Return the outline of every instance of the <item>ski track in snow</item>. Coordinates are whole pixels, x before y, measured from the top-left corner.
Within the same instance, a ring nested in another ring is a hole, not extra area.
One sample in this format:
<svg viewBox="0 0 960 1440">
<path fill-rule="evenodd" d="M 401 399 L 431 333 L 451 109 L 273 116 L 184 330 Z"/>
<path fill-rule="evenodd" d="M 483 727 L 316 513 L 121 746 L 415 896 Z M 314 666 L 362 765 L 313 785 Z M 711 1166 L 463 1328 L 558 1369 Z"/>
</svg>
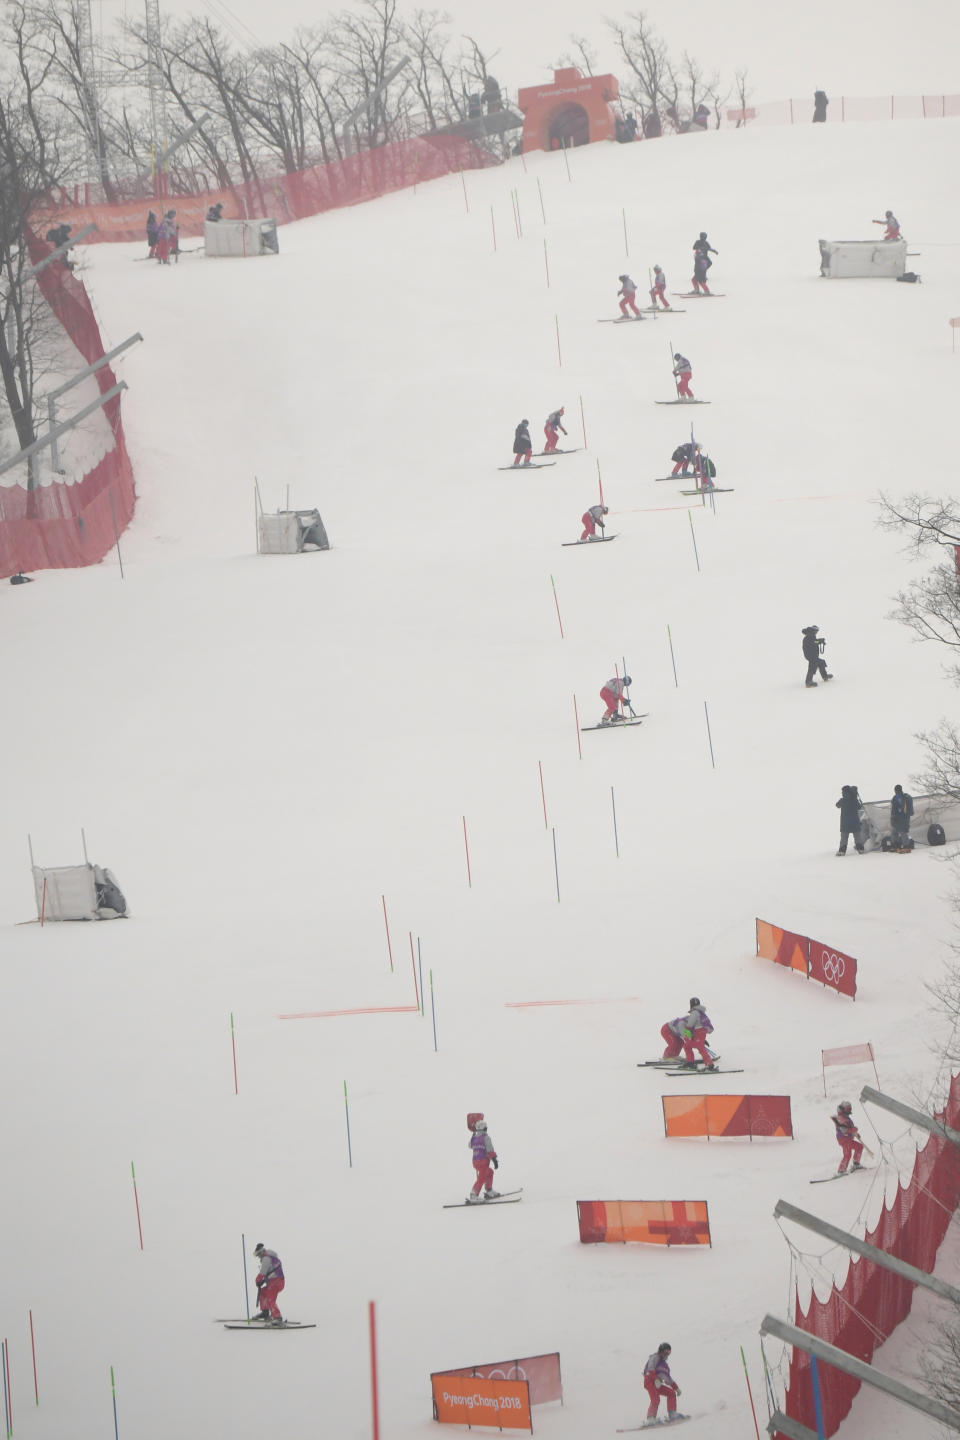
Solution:
<svg viewBox="0 0 960 1440">
<path fill-rule="evenodd" d="M 874 1222 L 897 1167 L 809 1190 L 837 1162 L 829 1109 L 847 1093 L 873 1150 L 872 1118 L 905 1171 L 913 1159 L 909 1132 L 856 1100 L 871 1068 L 820 1071 L 820 1048 L 872 1040 L 883 1089 L 909 1100 L 934 1080 L 925 982 L 938 977 L 951 931 L 950 875 L 932 851 L 835 859 L 841 784 L 880 799 L 918 767 L 916 733 L 956 707 L 938 654 L 886 619 L 893 595 L 918 570 L 876 523 L 876 493 L 947 488 L 928 461 L 949 451 L 957 368 L 946 320 L 957 308 L 954 270 L 956 122 L 737 131 L 570 155 L 535 154 L 495 171 L 459 176 L 281 230 L 279 258 L 137 267 L 138 246 L 91 247 L 86 275 L 109 346 L 139 328 L 146 340 L 124 359 L 124 419 L 140 497 L 123 559 L 2 592 L 7 766 L 3 831 L 5 1215 L 3 1334 L 10 1337 L 17 1435 L 43 1440 L 109 1428 L 108 1367 L 116 1367 L 120 1435 L 302 1436 L 305 1423 L 357 1440 L 368 1432 L 367 1300 L 378 1301 L 382 1428 L 396 1440 L 427 1434 L 430 1370 L 559 1349 L 566 1405 L 536 1411 L 537 1431 L 574 1440 L 640 1421 L 642 1360 L 666 1337 L 689 1408 L 710 1418 L 711 1440 L 740 1440 L 750 1427 L 738 1345 L 762 1407 L 758 1322 L 789 1307 L 790 1256 L 771 1213 L 781 1195 L 848 1226 Z M 792 1096 L 795 1141 L 665 1142 L 659 1096 L 681 1083 L 636 1068 L 692 993 L 703 997 L 739 1089 Z M 577 1199 L 708 1198 L 712 1250 L 579 1245 Z M 25 835 L 44 865 L 77 862 L 83 824 L 91 858 L 114 869 L 132 907 L 127 923 L 17 927 L 34 912 Z M 596 325 L 616 309 L 617 273 L 663 264 L 673 293 L 689 288 L 690 244 L 703 227 L 720 253 L 712 273 L 728 302 L 635 328 Z M 282 1309 L 319 1327 L 310 1338 L 262 1340 L 258 1356 L 209 1318 L 243 1311 L 240 1234 L 278 1249 L 288 1273 Z M 924 284 L 819 280 L 817 238 L 865 237 L 888 204 L 900 216 Z M 861 962 L 856 1005 L 754 958 L 755 915 L 832 942 Z M 440 1209 L 471 1185 L 465 1112 L 484 1109 L 501 1159 L 498 1186 L 524 1186 L 524 1203 L 485 1217 Z M 292 559 L 254 554 L 253 475 L 270 507 L 319 506 L 333 550 Z M 516 422 L 527 415 L 537 449 L 546 413 L 563 403 L 572 445 L 581 445 L 581 395 L 589 448 L 541 474 L 503 474 Z M 652 482 L 692 424 L 719 468 L 715 512 Z M 409 931 L 434 976 L 439 1052 L 428 1012 L 278 1021 L 278 1014 L 413 1004 Z M 625 656 L 643 726 L 628 738 L 575 731 L 600 719 L 599 689 Z M 619 546 L 591 556 L 562 548 L 597 495 L 597 461 Z M 708 409 L 668 411 L 670 343 L 687 354 Z M 800 630 L 819 623 L 834 683 L 805 692 Z M 933 1436 L 932 1425 L 883 1401 L 884 1440 Z M 920 1305 L 890 1350 L 894 1374 L 913 1375 Z M 843 1435 L 873 1436 L 878 1400 L 859 1396 Z M 36 1325 L 41 1405 L 31 1401 L 28 1308 Z M 508 1008 L 508 1002 L 620 997 L 620 1003 Z M 129 1162 L 135 1161 L 145 1249 L 139 1250 Z M 229 1012 L 236 1020 L 239 1096 L 233 1094 Z M 343 1080 L 349 1087 L 353 1168 L 347 1165 Z M 510 188 L 518 191 L 525 238 L 510 227 Z M 387 898 L 395 970 L 389 968 L 381 897 Z"/>
</svg>

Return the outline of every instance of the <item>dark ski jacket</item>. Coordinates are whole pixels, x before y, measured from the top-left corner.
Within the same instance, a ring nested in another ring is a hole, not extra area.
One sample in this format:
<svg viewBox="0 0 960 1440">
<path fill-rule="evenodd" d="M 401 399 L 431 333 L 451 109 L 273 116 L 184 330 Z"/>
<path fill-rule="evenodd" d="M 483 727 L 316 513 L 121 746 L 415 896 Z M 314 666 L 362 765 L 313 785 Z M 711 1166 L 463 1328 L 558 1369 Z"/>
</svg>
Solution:
<svg viewBox="0 0 960 1440">
<path fill-rule="evenodd" d="M 824 641 L 817 638 L 816 627 L 807 627 L 803 632 L 802 652 L 805 659 L 812 662 L 819 660 Z"/>
<path fill-rule="evenodd" d="M 709 254 L 718 254 L 718 252 L 711 246 L 706 238 L 698 239 L 693 243 L 693 248 L 695 252 L 703 255 L 709 265 L 713 263 L 707 258 Z"/>
<path fill-rule="evenodd" d="M 895 793 L 891 800 L 890 820 L 892 826 L 897 827 L 898 820 L 902 825 L 904 821 L 909 822 L 914 812 L 913 797 L 905 792 Z"/>
<path fill-rule="evenodd" d="M 532 443 L 528 426 L 521 424 L 516 427 L 513 448 L 513 454 L 523 454 L 532 449 Z"/>
<path fill-rule="evenodd" d="M 675 464 L 684 461 L 689 464 L 693 463 L 694 459 L 694 450 L 693 443 L 688 443 L 678 446 L 672 454 L 671 459 Z"/>
<path fill-rule="evenodd" d="M 836 803 L 836 808 L 840 809 L 840 825 L 842 830 L 849 831 L 855 830 L 859 827 L 861 816 L 861 802 L 857 787 L 846 785 L 842 787 L 841 797 Z"/>
<path fill-rule="evenodd" d="M 712 263 L 702 252 L 697 252 L 694 261 L 694 276 L 700 283 L 706 282 L 708 269 Z"/>
</svg>

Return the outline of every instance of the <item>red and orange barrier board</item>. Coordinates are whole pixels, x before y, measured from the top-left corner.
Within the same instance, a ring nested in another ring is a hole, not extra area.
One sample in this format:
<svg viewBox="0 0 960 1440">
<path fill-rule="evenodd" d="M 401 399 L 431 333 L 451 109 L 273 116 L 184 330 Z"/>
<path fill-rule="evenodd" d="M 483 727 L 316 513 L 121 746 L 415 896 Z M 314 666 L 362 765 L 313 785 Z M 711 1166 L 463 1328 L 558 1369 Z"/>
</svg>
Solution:
<svg viewBox="0 0 960 1440">
<path fill-rule="evenodd" d="M 669 1246 L 680 1245 L 712 1245 L 707 1201 L 652 1201 L 637 1200 L 633 1201 L 577 1201 L 578 1218 L 581 1243 L 643 1243 Z"/>
<path fill-rule="evenodd" d="M 665 1135 L 669 1138 L 748 1136 L 752 1140 L 755 1136 L 793 1138 L 790 1098 L 786 1096 L 723 1095 L 695 1096 L 684 1094 L 662 1096 Z"/>
<path fill-rule="evenodd" d="M 463 1425 L 532 1430 L 529 1384 L 525 1381 L 459 1376 L 439 1373 L 431 1376 L 434 1418 L 437 1422 Z"/>
</svg>

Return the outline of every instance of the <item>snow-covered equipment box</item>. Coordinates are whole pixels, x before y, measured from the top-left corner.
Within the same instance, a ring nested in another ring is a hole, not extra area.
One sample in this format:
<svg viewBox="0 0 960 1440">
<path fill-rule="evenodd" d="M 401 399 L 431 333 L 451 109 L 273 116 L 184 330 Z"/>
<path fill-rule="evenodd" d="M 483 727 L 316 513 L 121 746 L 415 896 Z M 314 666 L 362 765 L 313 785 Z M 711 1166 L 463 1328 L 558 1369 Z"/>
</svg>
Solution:
<svg viewBox="0 0 960 1440">
<path fill-rule="evenodd" d="M 960 801 L 946 796 L 922 795 L 913 797 L 914 810 L 910 826 L 910 839 L 916 844 L 937 846 L 960 839 Z M 873 849 L 884 849 L 883 840 L 891 834 L 890 799 L 863 803 L 864 839 Z"/>
<path fill-rule="evenodd" d="M 258 554 L 291 554 L 300 553 L 307 549 L 329 550 L 329 541 L 319 511 L 315 509 L 301 510 L 285 510 L 272 514 L 262 513 L 258 515 Z"/>
<path fill-rule="evenodd" d="M 205 253 L 207 257 L 245 257 L 279 253 L 276 221 L 271 219 L 238 219 L 204 223 Z"/>
<path fill-rule="evenodd" d="M 99 920 L 125 917 L 127 912 L 127 902 L 111 870 L 91 863 L 50 868 L 33 865 L 33 874 L 38 918 L 44 921 Z"/>
<path fill-rule="evenodd" d="M 833 242 L 821 239 L 819 243 L 821 261 L 820 276 L 827 278 L 898 278 L 906 272 L 907 244 L 906 240 L 874 241 L 851 241 Z"/>
</svg>

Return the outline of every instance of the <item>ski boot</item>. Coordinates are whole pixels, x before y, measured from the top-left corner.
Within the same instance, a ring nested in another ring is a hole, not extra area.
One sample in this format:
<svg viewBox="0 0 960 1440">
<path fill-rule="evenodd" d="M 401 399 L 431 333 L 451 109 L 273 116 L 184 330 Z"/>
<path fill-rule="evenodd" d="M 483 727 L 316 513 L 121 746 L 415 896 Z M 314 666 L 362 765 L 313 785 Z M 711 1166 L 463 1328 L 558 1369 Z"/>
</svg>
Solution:
<svg viewBox="0 0 960 1440">
<path fill-rule="evenodd" d="M 466 1204 L 477 1204 L 482 1203 L 480 1195 L 470 1192 L 466 1198 Z"/>
<path fill-rule="evenodd" d="M 484 1201 L 499 1198 L 501 1198 L 501 1192 L 498 1192 L 494 1189 L 490 1189 L 485 1192 L 483 1197 Z"/>
<path fill-rule="evenodd" d="M 817 682 L 814 680 L 810 680 L 805 682 L 806 688 L 817 688 Z"/>
</svg>

